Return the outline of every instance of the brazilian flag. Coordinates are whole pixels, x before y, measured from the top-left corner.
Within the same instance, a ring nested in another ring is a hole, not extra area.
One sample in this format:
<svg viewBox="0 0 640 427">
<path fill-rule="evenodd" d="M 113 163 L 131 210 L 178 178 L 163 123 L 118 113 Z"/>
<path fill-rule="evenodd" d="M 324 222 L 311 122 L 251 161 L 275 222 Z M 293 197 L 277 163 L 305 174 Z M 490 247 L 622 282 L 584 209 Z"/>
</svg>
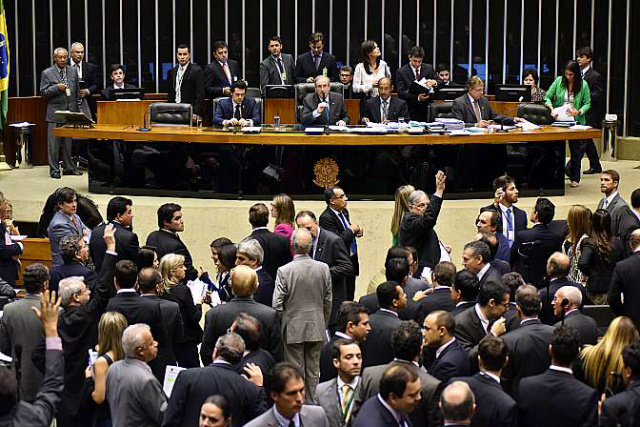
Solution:
<svg viewBox="0 0 640 427">
<path fill-rule="evenodd" d="M 0 130 L 3 130 L 7 120 L 9 91 L 10 56 L 8 34 L 5 11 L 3 1 L 4 0 L 0 0 Z"/>
</svg>

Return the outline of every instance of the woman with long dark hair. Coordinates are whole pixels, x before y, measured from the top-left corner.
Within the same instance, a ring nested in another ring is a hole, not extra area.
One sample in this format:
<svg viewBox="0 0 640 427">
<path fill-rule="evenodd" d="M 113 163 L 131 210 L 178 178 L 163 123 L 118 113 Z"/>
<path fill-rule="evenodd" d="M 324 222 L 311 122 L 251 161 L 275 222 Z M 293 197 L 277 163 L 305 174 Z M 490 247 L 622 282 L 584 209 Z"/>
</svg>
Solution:
<svg viewBox="0 0 640 427">
<path fill-rule="evenodd" d="M 586 286 L 587 277 L 578 267 L 578 260 L 580 259 L 587 240 L 591 233 L 591 219 L 592 213 L 588 208 L 582 205 L 573 205 L 570 209 L 567 218 L 567 225 L 569 232 L 562 245 L 562 252 L 568 256 L 570 260 L 570 271 L 568 277 L 569 280 Z"/>
<path fill-rule="evenodd" d="M 567 115 L 573 117 L 578 124 L 585 125 L 586 121 L 586 114 L 591 106 L 591 99 L 590 90 L 587 82 L 582 79 L 580 67 L 577 62 L 572 60 L 567 62 L 562 76 L 558 76 L 547 92 L 544 99 L 545 103 L 550 110 L 563 106 L 568 106 Z M 582 141 L 578 140 L 573 140 L 569 142 L 571 157 L 567 167 L 567 173 L 571 181 L 571 188 L 579 187 L 580 177 L 580 164 L 582 156 L 582 152 L 580 148 Z"/>
<path fill-rule="evenodd" d="M 353 91 L 356 93 L 361 93 L 370 98 L 378 95 L 378 81 L 385 76 L 391 78 L 391 72 L 385 61 L 381 59 L 381 51 L 376 42 L 372 40 L 367 40 L 361 44 L 361 62 L 357 64 L 354 71 L 353 84 Z"/>
</svg>

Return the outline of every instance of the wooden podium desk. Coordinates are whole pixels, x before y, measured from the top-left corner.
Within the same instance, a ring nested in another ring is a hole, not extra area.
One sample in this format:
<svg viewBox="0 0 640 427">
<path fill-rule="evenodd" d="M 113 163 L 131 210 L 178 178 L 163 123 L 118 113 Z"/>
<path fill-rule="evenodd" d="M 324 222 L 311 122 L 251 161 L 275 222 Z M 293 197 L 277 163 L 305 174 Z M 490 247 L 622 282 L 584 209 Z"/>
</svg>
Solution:
<svg viewBox="0 0 640 427">
<path fill-rule="evenodd" d="M 21 241 L 24 246 L 24 250 L 20 257 L 20 265 L 19 276 L 16 283 L 22 286 L 23 282 L 23 276 L 25 268 L 30 265 L 36 263 L 41 263 L 50 268 L 52 263 L 50 242 L 48 238 L 26 238 Z"/>
</svg>

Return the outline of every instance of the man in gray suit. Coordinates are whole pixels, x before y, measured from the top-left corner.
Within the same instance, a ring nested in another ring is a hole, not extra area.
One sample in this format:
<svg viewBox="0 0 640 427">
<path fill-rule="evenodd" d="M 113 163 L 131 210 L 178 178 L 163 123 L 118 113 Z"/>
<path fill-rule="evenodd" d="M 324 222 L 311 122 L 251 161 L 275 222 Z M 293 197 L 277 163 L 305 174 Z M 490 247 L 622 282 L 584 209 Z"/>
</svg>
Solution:
<svg viewBox="0 0 640 427">
<path fill-rule="evenodd" d="M 273 35 L 270 39 L 268 49 L 271 54 L 261 62 L 259 67 L 260 77 L 260 87 L 263 92 L 266 85 L 291 85 L 295 84 L 294 68 L 295 66 L 293 57 L 289 54 L 282 53 L 283 44 L 281 38 Z"/>
<path fill-rule="evenodd" d="M 604 170 L 600 176 L 600 190 L 605 197 L 599 201 L 597 209 L 604 209 L 609 212 L 611 219 L 611 232 L 613 236 L 626 240 L 627 236 L 624 236 L 624 229 L 627 222 L 627 216 L 633 216 L 633 213 L 624 199 L 620 195 L 618 191 L 620 176 L 618 172 L 614 170 Z M 624 248 L 628 251 L 630 248 Z"/>
<path fill-rule="evenodd" d="M 329 78 L 324 76 L 318 76 L 315 80 L 315 92 L 306 96 L 302 103 L 303 109 L 301 121 L 305 125 L 329 125 L 346 126 L 350 120 L 344 102 L 342 95 L 330 91 L 331 83 Z"/>
<path fill-rule="evenodd" d="M 73 234 L 80 236 L 90 236 L 91 232 L 87 226 L 82 221 L 77 213 L 77 194 L 75 190 L 68 187 L 62 187 L 57 190 L 55 194 L 56 200 L 56 211 L 47 229 L 50 242 L 52 258 L 52 266 L 62 265 L 63 261 L 60 252 L 60 243 L 63 237 Z"/>
<path fill-rule="evenodd" d="M 362 355 L 359 344 L 355 341 L 340 338 L 333 343 L 333 364 L 338 372 L 338 377 L 319 384 L 316 390 L 316 396 L 317 402 L 324 410 L 331 426 L 342 427 L 350 427 L 353 423 L 352 414 L 357 412 L 357 406 L 355 397 L 359 393 L 361 382 Z"/>
<path fill-rule="evenodd" d="M 160 384 L 153 374 L 147 363 L 156 358 L 158 351 L 158 343 L 154 340 L 148 325 L 144 324 L 135 324 L 127 327 L 123 333 L 122 344 L 126 359 L 115 362 L 108 370 L 106 381 L 106 391 L 114 427 L 159 427 L 162 423 L 164 412 L 167 407 L 167 398 Z"/>
<path fill-rule="evenodd" d="M 285 362 L 279 362 L 271 371 L 267 377 L 266 385 L 269 395 L 274 403 L 273 407 L 257 418 L 245 425 L 245 427 L 279 427 L 283 426 L 310 427 L 329 427 L 330 425 L 323 409 L 319 406 L 305 405 L 305 384 L 302 371 L 296 365 Z"/>
<path fill-rule="evenodd" d="M 32 308 L 40 308 L 40 298 L 48 288 L 49 274 L 47 267 L 39 263 L 28 265 L 24 272 L 24 286 L 27 293 L 25 297 L 9 304 L 4 307 L 4 313 L 0 327 L 0 351 L 20 361 L 21 373 L 19 387 L 20 400 L 31 402 L 35 399 L 43 379 L 43 374 L 32 361 L 32 353 L 44 339 L 44 331 L 41 321 L 34 314 Z"/>
<path fill-rule="evenodd" d="M 315 390 L 319 380 L 319 364 L 321 351 L 331 311 L 332 301 L 332 291 L 330 269 L 325 263 L 311 259 L 308 255 L 312 244 L 312 236 L 308 230 L 301 228 L 294 231 L 292 238 L 292 245 L 295 255 L 293 261 L 279 268 L 276 277 L 276 287 L 273 298 L 273 307 L 282 317 L 281 329 L 284 345 L 284 359 L 303 368 L 306 386 L 307 402 L 311 403 L 315 401 Z"/>
<path fill-rule="evenodd" d="M 63 125 L 54 113 L 59 110 L 65 110 L 77 112 L 81 98 L 79 98 L 79 83 L 76 69 L 67 65 L 68 53 L 66 49 L 59 47 L 54 50 L 54 65 L 44 70 L 41 75 L 40 90 L 41 96 L 47 100 L 46 117 L 47 125 L 48 159 L 50 170 L 50 176 L 55 179 L 61 179 L 59 164 L 61 150 L 64 174 L 69 175 L 82 175 L 72 160 L 72 139 L 68 137 L 62 138 L 53 136 L 54 128 Z"/>
</svg>

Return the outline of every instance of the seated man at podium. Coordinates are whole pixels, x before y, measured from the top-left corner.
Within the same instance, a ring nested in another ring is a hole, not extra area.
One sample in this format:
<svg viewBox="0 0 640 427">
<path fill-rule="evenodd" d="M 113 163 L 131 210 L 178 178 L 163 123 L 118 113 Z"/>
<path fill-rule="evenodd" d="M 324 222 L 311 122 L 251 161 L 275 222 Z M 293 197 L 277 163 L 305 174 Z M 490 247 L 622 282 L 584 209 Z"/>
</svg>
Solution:
<svg viewBox="0 0 640 427">
<path fill-rule="evenodd" d="M 136 87 L 130 84 L 124 82 L 126 75 L 122 65 L 120 64 L 112 64 L 110 68 L 110 77 L 113 83 L 109 85 L 101 92 L 103 98 L 108 101 L 115 100 L 112 97 L 112 92 L 115 91 L 125 89 L 135 89 Z"/>
<path fill-rule="evenodd" d="M 410 120 L 408 106 L 406 102 L 400 98 L 391 96 L 392 88 L 391 79 L 388 77 L 383 77 L 378 82 L 378 90 L 379 96 L 365 101 L 362 122 L 365 123 L 369 122 L 378 123 L 385 123 L 399 121 L 399 119 Z"/>
<path fill-rule="evenodd" d="M 342 95 L 330 91 L 330 78 L 323 76 L 318 76 L 315 80 L 315 92 L 306 96 L 303 102 L 302 124 L 309 126 L 316 125 L 331 125 L 346 126 L 349 122 L 349 118 Z"/>
<path fill-rule="evenodd" d="M 261 121 L 260 107 L 254 99 L 245 97 L 247 86 L 245 81 L 240 80 L 235 82 L 231 85 L 231 98 L 219 98 L 213 120 L 213 124 L 225 126 L 259 126 Z"/>
<path fill-rule="evenodd" d="M 499 125 L 502 121 L 506 125 L 513 125 L 514 123 L 524 121 L 520 118 L 507 116 L 494 112 L 488 100 L 484 95 L 484 85 L 483 80 L 476 76 L 472 76 L 467 81 L 466 85 L 467 93 L 455 99 L 453 103 L 452 113 L 455 118 L 463 121 L 467 124 L 471 124 L 480 127 L 487 127 L 494 122 Z"/>
</svg>

